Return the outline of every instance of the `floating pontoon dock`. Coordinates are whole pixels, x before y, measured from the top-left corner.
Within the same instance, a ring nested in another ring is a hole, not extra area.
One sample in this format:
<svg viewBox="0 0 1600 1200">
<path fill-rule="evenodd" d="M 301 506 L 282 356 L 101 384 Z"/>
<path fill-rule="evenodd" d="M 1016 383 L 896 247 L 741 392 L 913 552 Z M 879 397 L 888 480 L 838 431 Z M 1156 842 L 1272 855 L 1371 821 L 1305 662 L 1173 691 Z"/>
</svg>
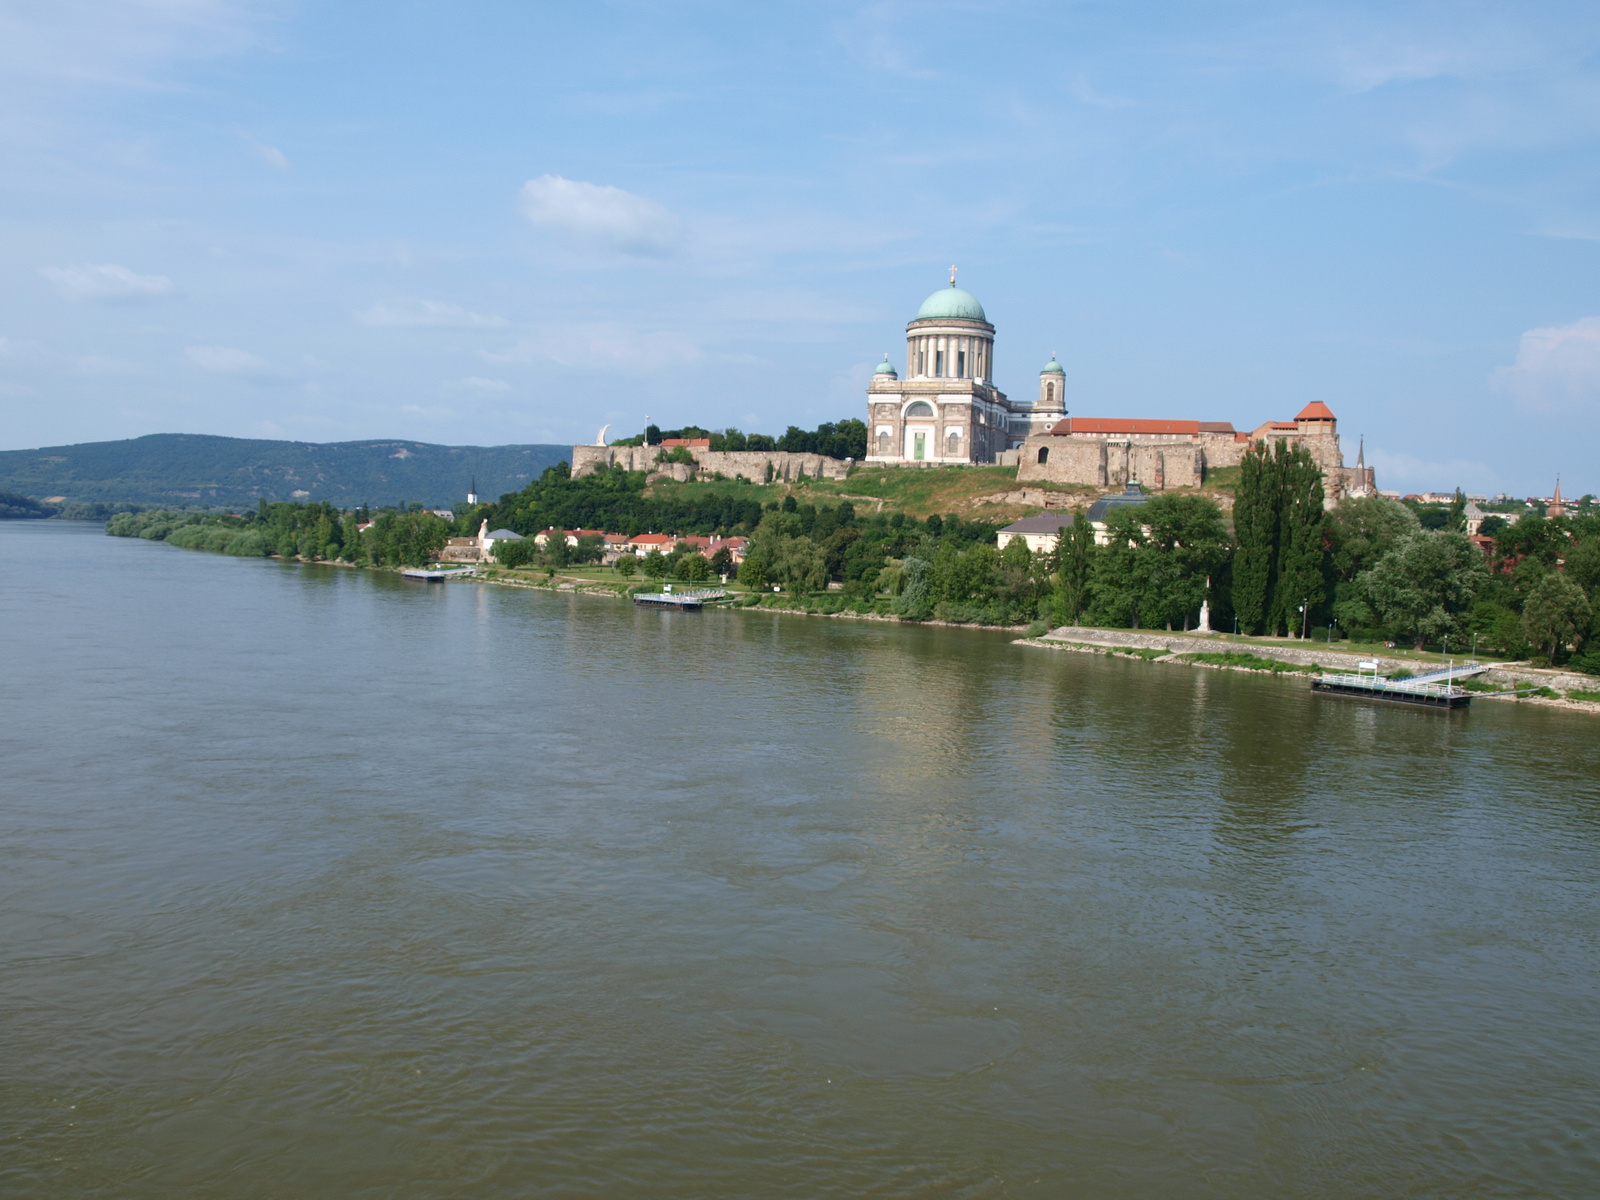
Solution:
<svg viewBox="0 0 1600 1200">
<path fill-rule="evenodd" d="M 468 576 L 476 574 L 475 568 L 468 567 L 449 569 L 433 569 L 409 568 L 400 572 L 403 578 L 419 581 L 430 582 L 439 582 L 453 577 Z"/>
<path fill-rule="evenodd" d="M 1472 695 L 1455 684 L 1455 680 L 1478 674 L 1489 668 L 1474 662 L 1403 679 L 1388 679 L 1377 674 L 1377 663 L 1358 663 L 1358 674 L 1324 674 L 1312 680 L 1312 691 L 1324 694 L 1381 700 L 1428 707 L 1452 709 L 1469 706 Z"/>
<path fill-rule="evenodd" d="M 725 598 L 727 593 L 724 587 L 677 592 L 649 593 L 636 593 L 633 598 L 636 604 L 660 608 L 670 608 L 682 610 L 699 610 L 706 602 Z"/>
</svg>

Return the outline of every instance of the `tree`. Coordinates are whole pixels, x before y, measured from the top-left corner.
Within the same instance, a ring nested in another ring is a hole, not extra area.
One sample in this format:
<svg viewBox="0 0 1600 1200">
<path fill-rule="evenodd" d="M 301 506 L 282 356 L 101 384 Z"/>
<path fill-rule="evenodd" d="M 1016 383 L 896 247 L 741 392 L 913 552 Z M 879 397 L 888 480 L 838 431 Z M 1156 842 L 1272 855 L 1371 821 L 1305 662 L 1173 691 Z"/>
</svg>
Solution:
<svg viewBox="0 0 1600 1200">
<path fill-rule="evenodd" d="M 1083 514 L 1077 514 L 1072 524 L 1064 527 L 1058 535 L 1056 554 L 1057 566 L 1055 594 L 1053 600 L 1053 615 L 1059 624 L 1077 624 L 1088 605 L 1092 554 L 1095 548 L 1093 527 Z"/>
<path fill-rule="evenodd" d="M 1374 495 L 1343 500 L 1329 516 L 1332 565 L 1336 578 L 1351 582 L 1378 561 L 1403 538 L 1419 531 L 1421 527 L 1415 512 L 1404 504 L 1379 496 Z"/>
<path fill-rule="evenodd" d="M 895 604 L 896 612 L 909 620 L 926 620 L 932 613 L 932 602 L 928 578 L 930 565 L 926 560 L 915 557 L 907 557 L 902 562 L 903 580 L 900 592 Z"/>
<path fill-rule="evenodd" d="M 1591 536 L 1578 541 L 1566 554 L 1564 563 L 1565 575 L 1595 599 L 1600 599 L 1600 537 Z"/>
<path fill-rule="evenodd" d="M 1326 522 L 1321 471 L 1304 447 L 1289 448 L 1281 440 L 1276 447 L 1275 466 L 1279 479 L 1280 526 L 1274 588 L 1273 627 L 1303 635 L 1314 609 L 1321 605 L 1326 595 L 1324 571 Z"/>
<path fill-rule="evenodd" d="M 1259 442 L 1244 455 L 1233 513 L 1237 549 L 1234 558 L 1232 597 L 1235 614 L 1241 628 L 1248 633 L 1261 633 L 1269 617 L 1269 605 L 1273 592 L 1275 557 L 1282 524 L 1279 499 L 1280 481 L 1276 463 L 1263 442 Z"/>
<path fill-rule="evenodd" d="M 666 557 L 657 549 L 653 549 L 644 557 L 641 567 L 646 577 L 657 580 L 664 578 L 670 572 Z"/>
<path fill-rule="evenodd" d="M 1464 534 L 1422 530 L 1404 539 L 1358 580 L 1368 602 L 1381 619 L 1412 640 L 1419 650 L 1425 642 L 1460 632 L 1475 595 L 1489 580 L 1482 554 Z"/>
<path fill-rule="evenodd" d="M 1133 511 L 1140 513 L 1144 536 L 1136 558 L 1147 596 L 1143 610 L 1150 623 L 1163 622 L 1169 628 L 1196 616 L 1206 597 L 1206 580 L 1226 562 L 1230 546 L 1220 510 L 1213 502 L 1199 495 L 1158 496 Z"/>
<path fill-rule="evenodd" d="M 1445 528 L 1452 532 L 1465 533 L 1467 528 L 1465 511 L 1466 505 L 1466 499 L 1461 489 L 1457 486 L 1448 513 Z"/>
<path fill-rule="evenodd" d="M 543 549 L 543 554 L 546 566 L 558 569 L 568 566 L 571 556 L 564 529 L 552 528 L 546 531 L 546 539 Z"/>
<path fill-rule="evenodd" d="M 1129 506 L 1115 509 L 1106 514 L 1105 527 L 1107 542 L 1094 557 L 1090 583 L 1091 617 L 1095 624 L 1138 629 L 1142 626 L 1145 610 L 1152 604 L 1151 581 L 1147 576 L 1151 561 L 1140 554 L 1146 540 L 1140 507 Z"/>
<path fill-rule="evenodd" d="M 639 569 L 639 560 L 635 554 L 623 554 L 618 557 L 614 564 L 614 568 L 618 575 L 625 579 L 631 578 Z"/>
<path fill-rule="evenodd" d="M 681 581 L 695 583 L 705 582 L 710 577 L 710 567 L 706 557 L 697 553 L 683 555 L 678 561 L 674 573 L 675 577 Z"/>
<path fill-rule="evenodd" d="M 1523 628 L 1530 644 L 1547 649 L 1551 663 L 1555 662 L 1560 651 L 1570 644 L 1580 641 L 1588 629 L 1591 616 L 1591 607 L 1582 589 L 1560 573 L 1552 572 L 1544 577 L 1534 588 L 1525 601 L 1522 620 Z"/>
<path fill-rule="evenodd" d="M 738 571 L 738 581 L 747 588 L 756 591 L 764 590 L 768 583 L 768 575 L 765 561 L 757 555 L 750 555 L 745 558 Z"/>
<path fill-rule="evenodd" d="M 732 556 L 728 548 L 724 546 L 719 548 L 713 555 L 710 561 L 710 570 L 721 577 L 732 573 L 733 567 Z"/>
<path fill-rule="evenodd" d="M 786 539 L 780 544 L 775 564 L 776 575 L 790 590 L 798 592 L 816 591 L 825 588 L 828 580 L 825 557 L 821 549 L 809 537 Z"/>
</svg>

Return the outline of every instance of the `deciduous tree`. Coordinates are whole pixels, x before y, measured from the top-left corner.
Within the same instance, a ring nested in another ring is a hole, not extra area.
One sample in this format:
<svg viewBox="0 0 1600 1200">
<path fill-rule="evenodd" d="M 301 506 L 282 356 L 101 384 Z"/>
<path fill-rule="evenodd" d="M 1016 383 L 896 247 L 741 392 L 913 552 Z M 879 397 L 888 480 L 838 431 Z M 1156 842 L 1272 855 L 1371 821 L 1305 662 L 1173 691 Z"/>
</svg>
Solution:
<svg viewBox="0 0 1600 1200">
<path fill-rule="evenodd" d="M 1366 598 L 1380 618 L 1422 648 L 1425 642 L 1460 633 L 1475 596 L 1489 579 L 1482 554 L 1463 533 L 1420 531 L 1403 540 L 1358 580 Z"/>
</svg>

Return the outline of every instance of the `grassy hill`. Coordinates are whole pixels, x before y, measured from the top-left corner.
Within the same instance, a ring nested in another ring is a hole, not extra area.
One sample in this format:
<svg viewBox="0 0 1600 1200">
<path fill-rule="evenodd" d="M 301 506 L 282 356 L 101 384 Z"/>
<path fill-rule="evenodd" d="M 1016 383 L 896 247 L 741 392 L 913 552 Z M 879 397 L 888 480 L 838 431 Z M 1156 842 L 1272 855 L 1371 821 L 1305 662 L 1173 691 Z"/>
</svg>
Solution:
<svg viewBox="0 0 1600 1200">
<path fill-rule="evenodd" d="M 341 506 L 397 504 L 412 501 L 440 507 L 463 502 L 474 474 L 480 495 L 491 497 L 520 489 L 546 468 L 571 456 L 569 445 L 447 446 L 400 440 L 364 441 L 323 444 L 179 434 L 158 434 L 133 439 L 0 452 L 0 489 L 40 499 L 62 498 L 67 502 L 203 507 L 253 507 L 259 499 L 325 501 Z"/>
</svg>

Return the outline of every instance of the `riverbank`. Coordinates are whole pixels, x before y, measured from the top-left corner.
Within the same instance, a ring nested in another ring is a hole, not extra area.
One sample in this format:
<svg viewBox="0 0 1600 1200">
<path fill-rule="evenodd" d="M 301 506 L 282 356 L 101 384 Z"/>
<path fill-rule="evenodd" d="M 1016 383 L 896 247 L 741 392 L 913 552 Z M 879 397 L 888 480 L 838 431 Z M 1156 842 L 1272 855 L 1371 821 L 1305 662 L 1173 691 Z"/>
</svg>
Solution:
<svg viewBox="0 0 1600 1200">
<path fill-rule="evenodd" d="M 1038 637 L 1018 639 L 1015 644 L 1070 652 L 1133 657 L 1144 661 L 1214 669 L 1251 671 L 1259 673 L 1315 675 L 1324 670 L 1353 671 L 1357 660 L 1376 661 L 1380 673 L 1408 672 L 1417 665 L 1415 660 L 1328 649 L 1250 644 L 1244 648 L 1218 634 L 1150 632 L 1062 626 Z M 1512 697 L 1519 703 L 1529 703 L 1600 715 L 1600 679 L 1516 663 L 1498 663 L 1475 678 L 1506 691 L 1477 693 L 1481 698 Z M 1540 688 L 1542 694 L 1510 696 L 1518 688 Z"/>
<path fill-rule="evenodd" d="M 1314 675 L 1323 670 L 1354 671 L 1356 661 L 1377 661 L 1381 673 L 1409 672 L 1428 663 L 1410 655 L 1374 655 L 1368 650 L 1314 649 L 1306 645 L 1268 645 L 1261 639 L 1238 640 L 1219 633 L 1171 633 L 1064 626 L 1037 635 L 1016 638 L 1014 645 L 1139 659 L 1209 669 L 1260 673 Z M 1476 678 L 1505 692 L 1479 691 L 1480 698 L 1503 696 L 1514 701 L 1600 715 L 1600 679 L 1518 663 L 1497 663 Z M 1042 626 L 982 626 L 933 619 L 911 623 L 896 615 L 841 607 L 831 612 L 782 602 L 777 594 L 759 597 L 756 604 L 745 603 L 750 593 L 715 606 L 741 610 L 754 609 L 767 613 L 1018 632 Z M 637 587 L 570 576 L 524 578 L 493 571 L 466 578 L 513 587 L 630 599 Z M 1517 689 L 1540 689 L 1541 694 L 1509 695 Z"/>
</svg>

